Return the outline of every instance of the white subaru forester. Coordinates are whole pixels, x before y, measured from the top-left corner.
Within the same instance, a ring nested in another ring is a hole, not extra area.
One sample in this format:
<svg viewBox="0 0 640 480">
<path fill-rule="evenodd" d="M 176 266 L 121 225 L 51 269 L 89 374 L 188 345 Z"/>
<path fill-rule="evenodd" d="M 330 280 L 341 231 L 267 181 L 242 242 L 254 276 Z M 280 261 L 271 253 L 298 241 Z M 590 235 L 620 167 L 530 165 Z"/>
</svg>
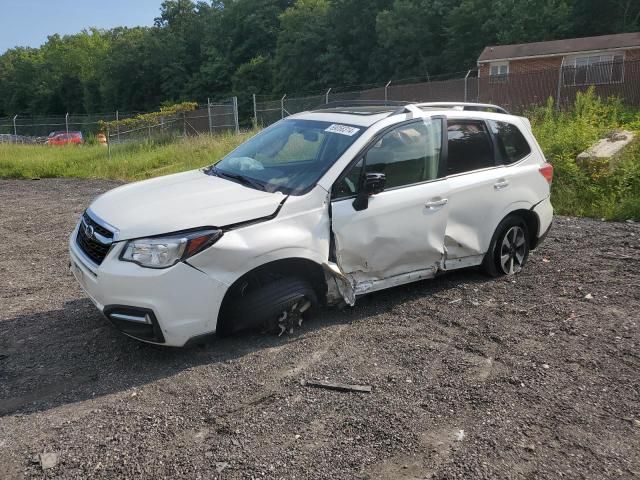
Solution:
<svg viewBox="0 0 640 480">
<path fill-rule="evenodd" d="M 316 305 L 354 304 L 357 296 L 438 275 L 438 273 L 478 265 L 491 276 L 516 274 L 524 265 L 530 252 L 545 236 L 552 222 L 550 188 L 553 172 L 534 137 L 528 121 L 487 104 L 328 105 L 323 109 L 293 115 L 268 127 L 211 167 L 121 186 L 97 198 L 83 214 L 69 241 L 72 273 L 100 311 L 123 333 L 147 342 L 180 347 L 215 333 L 229 333 L 248 328 L 268 329 L 280 334 L 301 323 L 304 311 Z"/>
</svg>

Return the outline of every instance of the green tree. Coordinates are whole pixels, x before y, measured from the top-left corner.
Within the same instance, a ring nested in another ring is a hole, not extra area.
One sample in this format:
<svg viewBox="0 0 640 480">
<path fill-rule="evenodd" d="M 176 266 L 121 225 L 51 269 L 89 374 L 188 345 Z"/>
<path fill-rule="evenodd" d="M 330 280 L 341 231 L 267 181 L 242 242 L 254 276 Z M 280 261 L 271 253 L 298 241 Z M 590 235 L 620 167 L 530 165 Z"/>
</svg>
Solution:
<svg viewBox="0 0 640 480">
<path fill-rule="evenodd" d="M 286 10 L 280 17 L 281 24 L 275 57 L 275 81 L 276 89 L 280 91 L 306 91 L 315 90 L 325 86 L 324 74 L 326 58 L 328 53 L 328 38 L 330 34 L 328 13 L 330 6 L 328 0 L 298 0 L 294 6 Z"/>
<path fill-rule="evenodd" d="M 490 3 L 483 0 L 461 0 L 446 17 L 446 29 L 447 39 L 443 58 L 448 60 L 450 71 L 461 71 L 473 67 L 477 58 L 485 46 L 490 45 L 534 42 L 566 37 L 570 35 L 571 27 L 571 9 L 569 0 L 496 0 Z"/>
<path fill-rule="evenodd" d="M 377 31 L 380 44 L 385 49 L 378 67 L 379 72 L 389 78 L 398 78 L 418 76 L 423 77 L 450 71 L 450 67 L 443 57 L 443 47 L 447 41 L 444 22 L 452 2 L 447 0 L 396 0 L 391 9 L 380 12 L 377 17 Z"/>
</svg>

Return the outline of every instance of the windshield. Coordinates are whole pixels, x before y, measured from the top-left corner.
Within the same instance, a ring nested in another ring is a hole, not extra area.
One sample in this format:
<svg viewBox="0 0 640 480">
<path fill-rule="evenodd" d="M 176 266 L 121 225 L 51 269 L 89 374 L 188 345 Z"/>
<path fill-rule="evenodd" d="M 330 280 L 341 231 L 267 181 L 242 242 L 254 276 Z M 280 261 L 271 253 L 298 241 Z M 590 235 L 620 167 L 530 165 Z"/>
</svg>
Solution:
<svg viewBox="0 0 640 480">
<path fill-rule="evenodd" d="M 292 119 L 281 121 L 263 131 L 237 148 L 210 169 L 208 173 L 239 182 L 252 188 L 257 188 L 271 192 L 280 191 L 286 194 L 302 194 L 315 184 L 328 169 L 364 131 L 363 127 L 317 121 Z"/>
</svg>

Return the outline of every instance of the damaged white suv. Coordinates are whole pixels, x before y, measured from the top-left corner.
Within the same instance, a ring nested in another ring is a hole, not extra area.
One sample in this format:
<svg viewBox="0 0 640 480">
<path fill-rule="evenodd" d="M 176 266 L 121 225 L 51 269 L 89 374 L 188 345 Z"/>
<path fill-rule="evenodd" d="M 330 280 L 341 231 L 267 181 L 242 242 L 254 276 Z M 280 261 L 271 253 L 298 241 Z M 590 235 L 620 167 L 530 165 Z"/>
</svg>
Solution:
<svg viewBox="0 0 640 480">
<path fill-rule="evenodd" d="M 94 303 L 119 330 L 132 337 L 157 344 L 183 346 L 210 334 L 265 327 L 281 333 L 299 324 L 306 309 L 319 304 L 354 303 L 358 295 L 435 276 L 440 272 L 480 265 L 489 275 L 516 274 L 524 265 L 530 250 L 536 247 L 551 226 L 553 210 L 549 199 L 553 168 L 547 163 L 526 119 L 508 114 L 499 107 L 474 104 L 430 104 L 333 106 L 291 116 L 258 133 L 212 167 L 125 185 L 99 196 L 83 214 L 69 241 L 72 272 Z"/>
</svg>

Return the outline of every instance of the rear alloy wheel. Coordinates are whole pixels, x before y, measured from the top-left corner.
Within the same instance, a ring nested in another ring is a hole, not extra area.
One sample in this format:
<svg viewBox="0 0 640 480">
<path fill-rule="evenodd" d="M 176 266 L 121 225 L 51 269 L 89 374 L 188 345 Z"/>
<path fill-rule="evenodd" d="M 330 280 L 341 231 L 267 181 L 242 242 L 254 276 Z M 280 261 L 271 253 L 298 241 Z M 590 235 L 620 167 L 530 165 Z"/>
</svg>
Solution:
<svg viewBox="0 0 640 480">
<path fill-rule="evenodd" d="M 497 228 L 488 250 L 482 263 L 482 268 L 489 276 L 496 277 L 502 275 L 514 275 L 521 271 L 526 263 L 529 253 L 529 232 L 526 224 L 521 217 L 513 215 L 504 219 Z"/>
<path fill-rule="evenodd" d="M 513 226 L 505 234 L 500 248 L 499 259 L 500 266 L 502 273 L 509 275 L 517 273 L 523 268 L 528 252 L 526 235 L 522 227 L 518 226 Z"/>
</svg>

